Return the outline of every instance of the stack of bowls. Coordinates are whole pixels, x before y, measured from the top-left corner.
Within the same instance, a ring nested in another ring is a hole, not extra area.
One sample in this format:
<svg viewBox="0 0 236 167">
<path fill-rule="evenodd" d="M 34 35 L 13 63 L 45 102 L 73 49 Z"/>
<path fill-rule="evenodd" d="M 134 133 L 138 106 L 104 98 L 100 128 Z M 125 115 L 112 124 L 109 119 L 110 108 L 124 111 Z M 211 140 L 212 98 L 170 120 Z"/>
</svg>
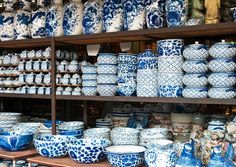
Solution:
<svg viewBox="0 0 236 167">
<path fill-rule="evenodd" d="M 82 77 L 82 87 L 83 85 L 82 91 L 83 95 L 88 96 L 96 96 L 97 92 L 97 66 L 93 65 L 83 65 L 81 68 L 83 74 Z"/>
<path fill-rule="evenodd" d="M 36 133 L 38 133 L 40 125 L 40 123 L 38 122 L 23 122 L 25 123 L 21 122 L 23 123 L 17 123 L 14 127 L 13 125 L 13 129 L 12 127 L 13 131 L 24 132 L 31 132 L 35 134 Z"/>
<path fill-rule="evenodd" d="M 139 130 L 131 128 L 123 127 L 115 127 L 117 128 L 113 128 L 111 132 L 111 140 L 113 145 L 138 145 L 139 143 Z"/>
<path fill-rule="evenodd" d="M 173 136 L 175 141 L 183 143 L 184 142 L 188 142 L 192 129 L 193 114 L 183 113 L 171 113 L 171 120 Z"/>
<path fill-rule="evenodd" d="M 140 140 L 139 145 L 144 146 L 146 146 L 151 143 L 157 141 L 155 140 L 168 139 L 168 129 L 164 128 L 149 128 L 151 129 L 147 129 L 141 130 L 140 135 Z"/>
<path fill-rule="evenodd" d="M 207 86 L 208 82 L 207 77 L 208 66 L 206 60 L 209 56 L 207 47 L 203 44 L 199 44 L 198 42 L 195 42 L 195 44 L 192 44 L 186 47 L 183 52 L 183 55 L 186 59 L 182 66 L 182 69 L 186 72 L 182 80 L 184 85 L 186 86 L 183 91 L 183 97 L 190 98 L 206 98 L 208 93 L 208 89 Z"/>
<path fill-rule="evenodd" d="M 212 58 L 214 59 L 209 62 L 209 67 L 212 72 L 209 76 L 208 80 L 209 82 L 212 86 L 213 87 L 209 90 L 208 95 L 211 98 L 215 98 L 230 99 L 235 98 L 236 94 L 236 91 L 234 87 L 236 83 L 236 72 L 235 74 L 236 66 L 235 61 L 234 59 L 236 55 L 236 45 L 231 43 L 226 43 L 223 39 L 222 42 L 215 43 L 210 49 L 209 52 Z"/>
<path fill-rule="evenodd" d="M 136 74 L 137 68 L 137 55 L 135 54 L 124 53 L 120 53 L 118 57 L 118 85 L 117 94 L 120 96 L 134 96 L 136 95 L 137 83 L 137 72 Z"/>
<path fill-rule="evenodd" d="M 111 128 L 112 126 L 112 120 L 110 119 L 97 119 L 96 122 L 96 127 L 99 128 Z"/>
<path fill-rule="evenodd" d="M 93 139 L 105 139 L 110 140 L 110 129 L 108 128 L 90 128 L 92 129 L 88 129 L 84 131 L 84 138 L 86 139 L 90 139 L 88 138 Z"/>
<path fill-rule="evenodd" d="M 64 122 L 58 125 L 58 134 L 60 135 L 73 136 L 77 138 L 81 138 L 83 135 L 84 127 L 84 123 L 80 121 L 73 121 L 69 122 Z"/>
<path fill-rule="evenodd" d="M 138 62 L 137 67 L 138 65 L 137 76 L 137 96 L 144 97 L 155 97 L 158 95 L 157 70 L 157 58 L 156 54 L 153 53 L 151 49 L 146 49 L 145 52 L 138 55 Z"/>
<path fill-rule="evenodd" d="M 4 131 L 8 131 L 15 125 L 21 121 L 21 115 L 22 115 L 21 113 L 5 112 L 0 112 L 0 129 Z"/>
<path fill-rule="evenodd" d="M 98 63 L 97 74 L 98 72 L 97 83 L 98 81 L 97 90 L 100 96 L 114 96 L 116 92 L 117 86 L 117 55 L 112 53 L 101 53 L 99 54 L 98 55 L 98 60 L 97 58 Z"/>
<path fill-rule="evenodd" d="M 181 67 L 183 62 L 182 49 L 183 51 L 184 41 L 181 39 L 168 39 L 166 40 L 161 40 L 157 42 L 158 56 L 158 88 L 159 96 L 162 97 L 178 97 L 182 96 L 182 92 L 183 88 L 182 79 L 183 73 Z"/>
</svg>

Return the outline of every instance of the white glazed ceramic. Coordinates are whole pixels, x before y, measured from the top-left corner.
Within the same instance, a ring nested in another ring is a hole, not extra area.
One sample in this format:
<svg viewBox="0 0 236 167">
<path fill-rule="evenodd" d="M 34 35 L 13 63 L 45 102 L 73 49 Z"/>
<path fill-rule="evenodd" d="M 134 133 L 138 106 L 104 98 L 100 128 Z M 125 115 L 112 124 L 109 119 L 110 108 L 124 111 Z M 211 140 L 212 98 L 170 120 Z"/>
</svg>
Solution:
<svg viewBox="0 0 236 167">
<path fill-rule="evenodd" d="M 235 59 L 229 58 L 216 58 L 218 59 L 214 59 L 209 62 L 208 66 L 211 71 L 216 72 L 232 72 L 236 70 L 236 64 L 234 60 Z"/>
<path fill-rule="evenodd" d="M 235 44 L 229 43 L 224 40 L 221 40 L 223 41 L 214 44 L 209 50 L 210 55 L 214 58 L 220 58 L 218 57 L 225 58 L 231 58 L 235 56 L 236 54 L 236 48 Z"/>
<path fill-rule="evenodd" d="M 207 87 L 197 88 L 198 87 L 190 88 L 192 87 L 188 87 L 184 88 L 182 92 L 183 96 L 183 97 L 188 98 L 207 98 L 208 92 L 208 91 Z"/>
<path fill-rule="evenodd" d="M 117 55 L 113 53 L 99 53 L 98 56 L 97 61 L 99 65 L 102 64 L 117 64 Z"/>
<path fill-rule="evenodd" d="M 97 77 L 97 81 L 99 84 L 104 83 L 115 83 L 113 84 L 117 83 L 117 75 L 113 74 L 99 74 Z"/>
<path fill-rule="evenodd" d="M 208 78 L 209 83 L 214 87 L 226 87 L 235 86 L 236 82 L 236 74 L 234 73 L 230 73 L 230 72 L 228 73 L 211 73 Z"/>
<path fill-rule="evenodd" d="M 195 73 L 197 74 L 193 73 L 191 74 L 190 72 L 189 74 L 187 73 L 183 76 L 182 80 L 184 85 L 186 85 L 188 87 L 205 87 L 208 83 L 208 79 L 206 74 L 202 73 Z"/>
<path fill-rule="evenodd" d="M 88 96 L 96 96 L 97 92 L 97 87 L 95 86 L 83 86 L 82 91 L 83 95 Z"/>
<path fill-rule="evenodd" d="M 115 84 L 98 84 L 97 87 L 97 92 L 98 92 L 100 96 L 115 96 L 117 88 L 117 85 Z"/>
<path fill-rule="evenodd" d="M 117 66 L 112 64 L 101 64 L 103 65 L 98 65 L 97 69 L 97 73 L 99 74 L 103 73 L 104 74 L 116 74 L 117 72 Z"/>
<path fill-rule="evenodd" d="M 236 92 L 235 88 L 229 87 L 214 87 L 210 89 L 209 88 L 208 95 L 210 98 L 225 99 L 232 99 L 236 97 Z"/>
<path fill-rule="evenodd" d="M 203 44 L 198 44 L 200 43 L 196 41 L 195 44 L 191 44 L 186 47 L 183 52 L 183 56 L 187 59 L 189 60 L 190 58 L 191 60 L 198 59 L 207 59 L 209 55 L 207 47 Z"/>
<path fill-rule="evenodd" d="M 201 59 L 197 60 L 186 60 L 182 65 L 182 69 L 187 73 L 203 73 L 208 71 L 208 68 L 207 61 L 203 59 L 199 60 Z"/>
</svg>

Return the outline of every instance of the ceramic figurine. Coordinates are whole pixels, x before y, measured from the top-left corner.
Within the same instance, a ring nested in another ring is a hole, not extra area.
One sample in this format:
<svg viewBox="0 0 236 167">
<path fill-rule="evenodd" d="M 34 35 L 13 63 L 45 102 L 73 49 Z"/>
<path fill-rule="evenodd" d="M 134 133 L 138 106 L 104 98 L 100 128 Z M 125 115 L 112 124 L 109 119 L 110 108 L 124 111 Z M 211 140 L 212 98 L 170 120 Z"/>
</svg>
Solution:
<svg viewBox="0 0 236 167">
<path fill-rule="evenodd" d="M 164 26 L 164 16 L 165 4 L 165 0 L 148 0 L 146 3 L 146 19 L 147 27 L 148 29 L 155 28 L 159 28 Z"/>
<path fill-rule="evenodd" d="M 166 14 L 167 26 L 170 27 L 176 27 L 183 26 L 185 23 L 187 18 L 188 8 L 188 0 L 166 0 Z"/>
<path fill-rule="evenodd" d="M 83 32 L 84 34 L 88 34 L 101 33 L 102 31 L 102 6 L 103 4 L 101 0 L 88 0 L 84 5 L 84 12 L 82 26 L 83 24 Z"/>
<path fill-rule="evenodd" d="M 22 9 L 19 9 L 16 14 L 15 17 L 14 27 L 15 39 L 27 39 L 31 37 L 30 29 L 31 19 L 31 13 Z"/>
<path fill-rule="evenodd" d="M 32 11 L 32 16 L 31 23 L 32 21 L 31 30 L 31 34 L 32 38 L 41 38 L 46 36 L 45 28 L 46 14 L 46 8 L 42 7 L 36 10 L 37 11 Z"/>
<path fill-rule="evenodd" d="M 58 36 L 62 36 L 63 34 L 63 7 L 62 0 L 56 0 L 53 5 L 51 5 L 47 11 L 46 18 L 45 28 L 46 30 L 46 36 L 49 37 Z"/>
<path fill-rule="evenodd" d="M 15 38 L 14 29 L 14 19 L 15 13 L 13 12 L 2 12 L 0 16 L 0 33 L 1 31 L 0 37 L 1 41 L 5 41 L 12 40 Z"/>
<path fill-rule="evenodd" d="M 191 18 L 196 20 L 199 19 L 201 24 L 202 22 L 203 24 L 205 17 L 205 16 L 203 12 L 204 8 L 204 1 L 202 0 L 191 0 L 191 8 L 192 6 L 191 14 Z"/>
<path fill-rule="evenodd" d="M 206 15 L 205 16 L 205 24 L 210 24 L 219 23 L 220 21 L 220 10 L 219 10 L 221 6 L 221 0 L 205 0 Z"/>
<path fill-rule="evenodd" d="M 103 31 L 108 32 L 117 32 L 122 30 L 123 28 L 123 10 L 122 1 L 120 0 L 105 0 L 103 6 Z"/>
<path fill-rule="evenodd" d="M 123 0 L 124 14 L 124 30 L 128 31 L 133 30 L 140 30 L 145 28 L 145 22 L 146 24 L 145 17 L 145 1 L 143 0 L 125 0 L 124 2 Z"/>
<path fill-rule="evenodd" d="M 82 0 L 71 0 L 71 2 L 66 4 L 64 7 L 64 11 L 63 24 L 64 35 L 77 35 L 82 34 L 82 24 L 83 14 L 84 6 L 82 2 Z"/>
</svg>

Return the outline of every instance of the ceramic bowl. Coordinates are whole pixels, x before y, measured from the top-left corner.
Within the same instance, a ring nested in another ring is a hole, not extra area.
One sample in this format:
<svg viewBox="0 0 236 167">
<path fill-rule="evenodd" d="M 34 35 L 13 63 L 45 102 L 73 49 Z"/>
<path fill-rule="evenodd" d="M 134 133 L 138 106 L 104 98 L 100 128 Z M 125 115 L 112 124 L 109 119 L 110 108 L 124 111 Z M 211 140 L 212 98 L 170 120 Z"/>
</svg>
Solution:
<svg viewBox="0 0 236 167">
<path fill-rule="evenodd" d="M 88 129 L 84 131 L 84 138 L 88 138 L 95 139 L 93 138 L 100 139 L 105 139 L 109 140 L 110 138 L 110 129 L 108 128 L 90 128 L 92 129 Z"/>
<path fill-rule="evenodd" d="M 197 42 L 194 43 L 196 44 L 191 44 L 186 47 L 183 52 L 183 56 L 187 59 L 189 60 L 190 58 L 190 60 L 197 59 L 207 59 L 209 55 L 208 51 L 208 47 L 207 49 L 206 45 L 202 44 L 200 44 Z"/>
<path fill-rule="evenodd" d="M 230 87 L 235 85 L 236 83 L 236 73 L 232 73 L 228 72 L 230 73 L 211 73 L 208 78 L 209 83 L 214 87 Z"/>
<path fill-rule="evenodd" d="M 78 138 L 82 138 L 83 137 L 83 133 L 84 129 L 80 129 L 68 130 L 60 130 L 59 128 L 58 133 L 59 135 L 66 136 L 70 136 Z"/>
<path fill-rule="evenodd" d="M 129 145 L 125 145 L 127 146 L 114 146 L 108 147 L 105 149 L 105 153 L 109 162 L 111 166 L 116 167 L 136 167 L 141 166 L 144 162 L 144 153 L 146 150 L 146 148 L 141 146 Z"/>
<path fill-rule="evenodd" d="M 208 124 L 207 130 L 209 130 L 211 132 L 225 132 L 226 128 L 225 129 L 225 124 L 220 121 L 210 121 Z"/>
<path fill-rule="evenodd" d="M 193 73 L 187 73 L 183 76 L 182 80 L 184 85 L 186 85 L 188 87 L 203 87 L 207 86 L 208 82 L 208 79 L 206 74 L 202 73 L 195 73 L 197 74 Z"/>
<path fill-rule="evenodd" d="M 88 164 L 97 162 L 105 158 L 104 151 L 105 148 L 111 145 L 109 140 L 101 139 L 72 139 L 67 142 L 68 152 L 69 156 L 74 160 L 80 163 L 84 163 Z"/>
<path fill-rule="evenodd" d="M 193 118 L 193 114 L 181 113 L 173 113 L 172 111 L 171 116 L 171 122 L 186 123 L 191 123 Z"/>
<path fill-rule="evenodd" d="M 183 95 L 183 97 L 188 98 L 207 98 L 208 92 L 208 88 L 206 87 L 199 87 L 201 88 L 193 87 L 195 88 L 191 87 L 187 87 L 185 88 L 184 88 L 182 93 Z"/>
<path fill-rule="evenodd" d="M 17 132 L 4 132 L 0 133 L 0 147 L 5 150 L 8 151 L 18 151 L 23 150 L 28 148 L 33 139 L 33 133 L 27 132 L 19 132 L 15 131 Z"/>
<path fill-rule="evenodd" d="M 88 80 L 92 79 L 93 80 L 97 79 L 97 73 L 83 73 L 82 78 L 82 80 Z"/>
<path fill-rule="evenodd" d="M 135 73 L 137 70 L 137 66 L 134 64 L 119 63 L 117 67 L 118 74 L 119 73 Z"/>
<path fill-rule="evenodd" d="M 183 74 L 181 73 L 166 73 L 158 72 L 158 85 L 170 85 L 181 86 L 183 84 L 182 81 Z"/>
<path fill-rule="evenodd" d="M 231 43 L 225 42 L 227 41 L 222 40 L 221 42 L 215 43 L 211 48 L 210 46 L 209 52 L 212 57 L 215 58 L 223 57 L 224 58 L 231 58 L 235 56 L 236 54 L 236 45 Z"/>
<path fill-rule="evenodd" d="M 67 149 L 66 142 L 68 138 L 66 136 L 56 135 L 55 136 L 51 135 L 47 135 L 43 136 L 39 136 L 38 138 L 34 139 L 34 145 L 36 149 L 39 154 L 45 157 L 52 158 L 63 157 L 67 155 Z"/>
<path fill-rule="evenodd" d="M 111 132 L 111 140 L 114 146 L 115 145 L 138 145 L 139 143 L 139 130 L 131 128 L 123 127 L 116 127 L 118 128 L 113 128 Z"/>
<path fill-rule="evenodd" d="M 136 54 L 126 53 L 119 53 L 118 58 L 118 64 L 122 63 L 123 64 L 135 64 L 136 66 L 137 62 L 137 55 Z"/>
<path fill-rule="evenodd" d="M 100 96 L 115 96 L 117 88 L 117 85 L 115 84 L 98 84 L 97 86 L 97 90 Z"/>
<path fill-rule="evenodd" d="M 208 71 L 208 68 L 207 61 L 204 59 L 199 60 L 201 59 L 197 60 L 186 60 L 182 65 L 182 69 L 187 73 L 203 73 Z"/>
<path fill-rule="evenodd" d="M 82 86 L 85 87 L 96 87 L 97 85 L 97 80 L 95 79 L 96 80 L 92 79 L 94 80 L 90 79 L 88 80 L 83 80 L 82 82 Z"/>
<path fill-rule="evenodd" d="M 172 131 L 175 133 L 191 133 L 192 127 L 192 123 L 184 123 L 172 122 Z"/>
<path fill-rule="evenodd" d="M 12 129 L 15 131 L 24 132 L 28 132 L 37 133 L 38 129 L 39 131 L 40 123 L 38 122 L 26 122 L 24 123 L 17 123 Z"/>
<path fill-rule="evenodd" d="M 117 82 L 120 83 L 131 84 L 135 84 L 137 81 L 137 73 L 118 73 Z"/>
<path fill-rule="evenodd" d="M 70 122 L 65 122 L 61 123 L 58 125 L 58 129 L 65 130 L 70 130 L 83 129 L 84 127 L 84 122 L 78 121 L 68 121 Z"/>
<path fill-rule="evenodd" d="M 93 65 L 84 65 L 80 67 L 82 68 L 81 69 L 83 73 L 97 73 L 97 66 Z"/>
<path fill-rule="evenodd" d="M 113 84 L 117 83 L 117 75 L 111 74 L 99 74 L 97 77 L 97 81 L 99 84 L 104 83 L 115 83 Z"/>
<path fill-rule="evenodd" d="M 99 65 L 98 65 L 97 69 L 97 73 L 100 74 L 116 74 L 117 72 L 117 65 L 109 64 L 101 64 Z"/>
<path fill-rule="evenodd" d="M 83 86 L 82 91 L 83 95 L 88 96 L 96 96 L 97 92 L 97 87 L 95 86 Z"/>
<path fill-rule="evenodd" d="M 236 64 L 234 60 L 235 59 L 229 58 L 216 58 L 218 59 L 214 59 L 209 62 L 208 66 L 211 71 L 216 72 L 234 72 L 236 69 Z"/>
<path fill-rule="evenodd" d="M 158 92 L 160 97 L 182 97 L 182 92 L 183 88 L 182 84 L 181 86 L 171 85 L 159 85 L 158 88 Z"/>
<path fill-rule="evenodd" d="M 232 87 L 214 87 L 210 88 L 208 92 L 208 96 L 211 98 L 224 99 L 232 99 L 236 97 L 236 89 Z"/>
<path fill-rule="evenodd" d="M 117 91 L 117 95 L 122 96 L 134 96 L 136 95 L 136 91 L 137 87 L 136 83 L 118 83 Z"/>
<path fill-rule="evenodd" d="M 115 64 L 113 65 L 117 64 L 117 55 L 113 53 L 99 53 L 98 56 L 97 60 L 98 64 Z"/>
</svg>

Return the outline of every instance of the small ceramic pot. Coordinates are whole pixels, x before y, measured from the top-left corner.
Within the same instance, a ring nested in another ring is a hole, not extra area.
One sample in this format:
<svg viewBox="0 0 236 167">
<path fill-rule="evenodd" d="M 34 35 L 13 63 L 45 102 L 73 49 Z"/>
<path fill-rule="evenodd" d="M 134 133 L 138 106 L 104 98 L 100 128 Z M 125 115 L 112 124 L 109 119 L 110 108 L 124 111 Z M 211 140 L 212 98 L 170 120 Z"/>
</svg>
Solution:
<svg viewBox="0 0 236 167">
<path fill-rule="evenodd" d="M 81 78 L 76 78 L 72 77 L 71 79 L 70 77 L 70 84 L 74 85 L 78 85 L 81 84 L 82 81 Z"/>
<path fill-rule="evenodd" d="M 203 59 L 201 60 L 186 60 L 182 65 L 182 69 L 187 73 L 204 73 L 208 71 L 208 68 L 207 61 Z"/>
<path fill-rule="evenodd" d="M 228 43 L 224 41 L 226 40 L 221 40 L 223 41 L 214 44 L 209 50 L 210 55 L 214 58 L 221 58 L 219 57 L 227 58 L 231 58 L 235 56 L 236 54 L 236 45 L 234 44 Z"/>
<path fill-rule="evenodd" d="M 38 84 L 42 84 L 44 76 L 41 72 L 39 75 L 38 73 L 35 77 L 35 83 Z"/>
<path fill-rule="evenodd" d="M 225 99 L 232 99 L 236 97 L 236 92 L 235 88 L 231 87 L 214 87 L 210 89 L 209 88 L 208 95 L 210 98 Z"/>
<path fill-rule="evenodd" d="M 38 94 L 45 94 L 45 87 L 39 87 L 37 93 Z"/>
<path fill-rule="evenodd" d="M 211 73 L 208 78 L 209 83 L 214 87 L 230 87 L 235 85 L 236 83 L 236 74 L 234 73 Z"/>
<path fill-rule="evenodd" d="M 202 59 L 207 59 L 209 55 L 208 51 L 208 47 L 207 49 L 206 45 L 202 44 L 200 44 L 197 42 L 195 42 L 195 44 L 188 45 L 184 50 L 183 52 L 183 56 L 187 59 L 189 60 Z"/>
<path fill-rule="evenodd" d="M 234 60 L 235 59 L 229 58 L 216 58 L 218 59 L 214 59 L 209 62 L 208 66 L 211 71 L 216 72 L 234 72 L 236 69 L 236 64 Z"/>
<path fill-rule="evenodd" d="M 71 72 L 75 72 L 79 71 L 79 63 L 75 60 L 73 60 L 73 62 L 72 60 L 68 66 L 68 70 Z"/>
<path fill-rule="evenodd" d="M 182 80 L 184 85 L 186 85 L 188 87 L 205 87 L 208 83 L 208 79 L 206 74 L 202 73 L 198 74 L 199 73 L 193 74 L 195 73 L 190 74 L 186 73 L 183 77 Z"/>
<path fill-rule="evenodd" d="M 35 74 L 33 73 L 29 73 L 31 74 L 27 74 L 25 79 L 26 83 L 31 84 L 33 84 L 35 81 Z"/>
<path fill-rule="evenodd" d="M 207 87 L 198 88 L 194 87 L 195 88 L 187 87 L 185 88 L 184 88 L 182 93 L 183 95 L 183 97 L 188 98 L 207 98 L 208 92 L 208 91 Z"/>
<path fill-rule="evenodd" d="M 47 59 L 46 61 L 42 61 L 41 64 L 41 70 L 45 71 L 49 71 L 51 68 L 51 62 Z"/>
<path fill-rule="evenodd" d="M 51 75 L 49 74 L 45 74 L 47 75 L 44 75 L 43 83 L 49 85 L 51 82 Z"/>
</svg>

